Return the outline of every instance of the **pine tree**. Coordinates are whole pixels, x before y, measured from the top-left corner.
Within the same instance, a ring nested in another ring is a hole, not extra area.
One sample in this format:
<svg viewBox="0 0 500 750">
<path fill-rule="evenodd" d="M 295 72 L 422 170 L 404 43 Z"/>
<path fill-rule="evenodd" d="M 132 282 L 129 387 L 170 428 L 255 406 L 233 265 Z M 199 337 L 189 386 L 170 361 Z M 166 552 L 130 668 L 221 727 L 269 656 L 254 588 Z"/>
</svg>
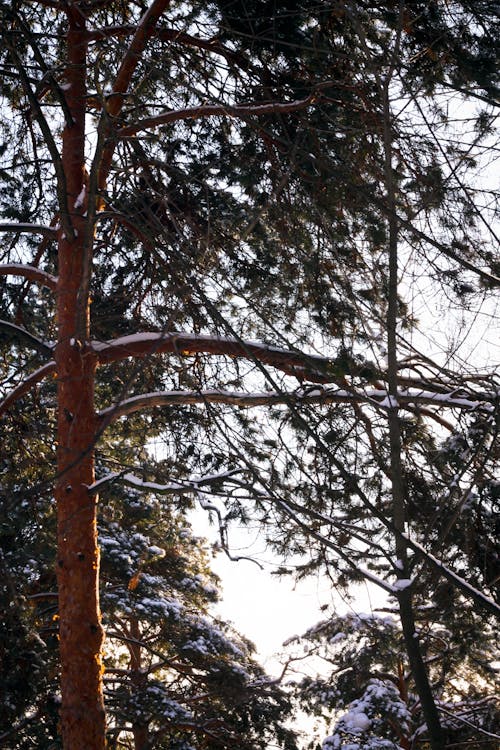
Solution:
<svg viewBox="0 0 500 750">
<path fill-rule="evenodd" d="M 278 12 L 270 2 L 198 4 L 154 0 L 149 7 L 111 2 L 7 4 L 2 5 L 2 93 L 6 109 L 2 170 L 5 243 L 1 271 L 6 292 L 1 332 L 10 345 L 5 360 L 5 397 L 0 408 L 15 430 L 15 410 L 21 398 L 36 399 L 36 387 L 53 400 L 37 425 L 57 446 L 57 467 L 30 489 L 33 497 L 53 479 L 56 485 L 58 548 L 56 559 L 62 694 L 61 725 L 65 747 L 104 747 L 97 507 L 96 460 L 107 466 L 129 431 L 145 442 L 156 435 L 165 440 L 170 481 L 186 481 L 194 465 L 208 472 L 240 472 L 240 485 L 264 519 L 278 515 L 275 544 L 305 549 L 296 527 L 316 545 L 309 568 L 325 562 L 339 584 L 368 577 L 398 596 L 405 641 L 434 750 L 443 748 L 443 734 L 427 670 L 414 634 L 413 577 L 430 575 L 436 592 L 443 578 L 479 609 L 496 613 L 495 603 L 468 581 L 469 574 L 488 592 L 494 586 L 488 525 L 492 510 L 497 397 L 494 375 L 421 354 L 412 339 L 416 321 L 407 289 L 424 281 L 463 306 L 498 285 L 498 265 L 491 245 L 495 194 L 488 189 L 477 191 L 470 171 L 488 146 L 494 121 L 489 109 L 497 93 L 493 62 L 495 9 L 483 3 L 374 3 L 293 4 Z M 441 436 L 432 435 L 432 425 L 470 443 L 465 467 L 454 474 L 434 460 Z M 457 137 L 445 91 L 487 105 L 471 115 L 475 134 L 463 143 Z M 477 549 L 468 543 L 466 568 L 456 541 L 465 535 L 460 516 L 470 491 L 486 498 L 474 520 L 481 532 Z M 450 523 L 411 517 L 415 497 L 452 506 Z M 233 406 L 270 406 L 277 439 L 256 420 L 234 411 Z M 230 515 L 245 517 L 241 496 L 231 494 Z M 199 421 L 197 404 L 206 406 L 206 417 Z M 56 407 L 57 438 L 51 422 Z"/>
</svg>

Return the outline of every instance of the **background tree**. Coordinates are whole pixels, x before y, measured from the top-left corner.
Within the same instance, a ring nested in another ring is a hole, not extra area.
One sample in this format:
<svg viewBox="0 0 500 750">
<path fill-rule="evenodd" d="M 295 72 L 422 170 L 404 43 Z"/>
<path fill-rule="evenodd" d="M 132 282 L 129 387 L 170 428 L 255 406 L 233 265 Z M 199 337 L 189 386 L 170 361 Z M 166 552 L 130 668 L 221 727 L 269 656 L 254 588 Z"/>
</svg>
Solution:
<svg viewBox="0 0 500 750">
<path fill-rule="evenodd" d="M 287 644 L 288 658 L 296 661 L 298 673 L 304 648 L 311 657 L 319 660 L 317 677 L 307 676 L 295 682 L 295 694 L 303 710 L 318 718 L 317 732 L 321 735 L 328 735 L 322 746 L 326 748 L 343 747 L 342 742 L 357 742 L 363 748 L 427 747 L 427 735 L 412 673 L 404 667 L 406 662 L 404 640 L 393 611 L 384 613 L 333 615 Z M 489 748 L 495 741 L 495 729 L 498 719 L 494 695 L 496 638 L 494 628 L 477 617 L 472 608 L 461 607 L 442 624 L 437 607 L 432 608 L 423 596 L 417 598 L 416 613 L 419 640 L 429 671 L 434 694 L 440 705 L 446 744 L 451 745 L 463 740 L 473 747 Z M 313 740 L 309 747 L 317 746 Z"/>
</svg>

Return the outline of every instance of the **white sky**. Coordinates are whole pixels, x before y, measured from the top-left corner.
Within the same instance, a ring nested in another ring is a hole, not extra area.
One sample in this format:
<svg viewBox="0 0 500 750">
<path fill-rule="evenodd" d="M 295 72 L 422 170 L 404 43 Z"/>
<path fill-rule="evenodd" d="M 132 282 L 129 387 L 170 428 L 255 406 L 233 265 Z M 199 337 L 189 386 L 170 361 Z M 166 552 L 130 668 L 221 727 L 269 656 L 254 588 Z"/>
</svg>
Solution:
<svg viewBox="0 0 500 750">
<path fill-rule="evenodd" d="M 265 543 L 255 530 L 232 527 L 229 536 L 232 554 L 255 557 L 263 568 L 248 560 L 232 561 L 222 552 L 210 561 L 210 567 L 222 580 L 222 600 L 214 611 L 226 621 L 232 622 L 238 631 L 256 644 L 259 662 L 272 674 L 276 675 L 280 671 L 278 655 L 282 650 L 282 643 L 292 636 L 301 634 L 331 613 L 333 607 L 340 614 L 354 609 L 358 612 L 370 612 L 384 601 L 384 594 L 371 586 L 362 585 L 357 588 L 355 599 L 350 604 L 342 599 L 332 588 L 331 583 L 324 575 L 314 575 L 296 585 L 292 576 L 278 577 L 270 574 L 281 562 L 265 547 Z M 209 525 L 206 512 L 198 511 L 190 517 L 195 535 L 205 536 L 210 542 L 218 541 L 218 529 L 213 525 Z M 320 610 L 328 604 L 328 610 Z"/>
</svg>

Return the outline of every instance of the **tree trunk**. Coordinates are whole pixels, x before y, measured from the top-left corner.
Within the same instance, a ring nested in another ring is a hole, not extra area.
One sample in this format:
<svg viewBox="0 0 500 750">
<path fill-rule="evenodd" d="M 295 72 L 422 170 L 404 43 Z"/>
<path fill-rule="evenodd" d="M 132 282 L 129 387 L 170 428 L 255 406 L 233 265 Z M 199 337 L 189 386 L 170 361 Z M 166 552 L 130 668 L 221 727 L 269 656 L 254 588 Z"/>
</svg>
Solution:
<svg viewBox="0 0 500 750">
<path fill-rule="evenodd" d="M 89 495 L 88 488 L 94 480 L 93 448 L 95 439 L 94 378 L 97 360 L 83 348 L 89 336 L 89 299 L 82 308 L 78 297 L 87 264 L 86 255 L 86 178 L 84 149 L 85 139 L 86 45 L 84 16 L 70 5 L 67 10 L 68 18 L 66 86 L 66 98 L 70 115 L 63 130 L 62 163 L 65 185 L 57 184 L 67 211 L 62 210 L 58 250 L 59 258 L 59 275 L 57 289 L 57 312 L 58 336 L 55 356 L 57 368 L 58 403 L 58 447 L 56 496 L 58 515 L 57 573 L 58 579 L 62 706 L 61 711 L 61 728 L 64 748 L 68 750 L 102 750 L 105 746 L 105 720 L 102 690 L 102 664 L 101 651 L 103 635 L 100 619 L 98 583 L 99 567 L 96 520 L 96 496 Z"/>
<path fill-rule="evenodd" d="M 395 540 L 395 552 L 397 560 L 397 575 L 400 580 L 408 580 L 410 575 L 406 542 L 404 537 L 406 522 L 406 491 L 401 454 L 402 443 L 399 413 L 398 396 L 397 326 L 398 316 L 398 233 L 399 229 L 396 217 L 396 185 L 392 162 L 392 140 L 390 102 L 389 97 L 390 74 L 383 85 L 385 170 L 386 196 L 389 213 L 388 281 L 387 288 L 388 307 L 387 312 L 388 388 L 390 403 L 388 410 L 388 418 L 390 453 L 390 466 L 393 512 L 393 524 L 398 534 Z M 411 588 L 405 587 L 398 591 L 398 601 L 401 623 L 407 654 L 416 688 L 420 700 L 432 750 L 444 750 L 444 740 L 439 716 L 416 631 Z"/>
<path fill-rule="evenodd" d="M 131 683 L 137 692 L 145 689 L 147 684 L 147 680 L 146 676 L 142 671 L 141 647 L 140 643 L 142 636 L 138 619 L 134 617 L 130 624 L 130 629 L 131 641 L 128 646 L 130 654 Z M 134 750 L 146 750 L 149 746 L 149 733 L 148 724 L 134 720 L 132 727 L 134 742 Z"/>
</svg>

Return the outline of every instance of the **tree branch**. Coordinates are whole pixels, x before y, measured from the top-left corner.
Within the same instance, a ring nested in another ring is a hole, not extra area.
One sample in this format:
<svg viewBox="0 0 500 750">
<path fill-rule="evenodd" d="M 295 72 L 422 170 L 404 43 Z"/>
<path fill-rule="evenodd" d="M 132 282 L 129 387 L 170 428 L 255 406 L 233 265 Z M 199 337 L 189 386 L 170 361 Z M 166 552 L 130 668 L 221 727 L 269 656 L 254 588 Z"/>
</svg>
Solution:
<svg viewBox="0 0 500 750">
<path fill-rule="evenodd" d="M 53 353 L 53 347 L 27 331 L 27 330 L 8 321 L 2 320 L 0 318 L 0 331 L 3 331 L 8 337 L 13 338 L 28 344 L 32 348 L 47 357 L 51 357 Z"/>
<path fill-rule="evenodd" d="M 10 222 L 8 223 L 0 223 L 0 232 L 19 233 L 39 234 L 50 239 L 57 239 L 57 231 L 54 227 L 46 225 L 41 225 L 25 223 Z"/>
<path fill-rule="evenodd" d="M 61 156 L 58 149 L 50 126 L 43 112 L 39 102 L 32 88 L 23 63 L 20 59 L 14 44 L 10 42 L 7 35 L 5 38 L 9 52 L 18 71 L 19 78 L 26 96 L 43 136 L 48 150 L 50 154 L 56 177 L 57 195 L 60 208 L 61 222 L 62 220 L 64 230 L 68 236 L 73 236 L 73 230 L 69 218 L 66 183 L 66 177 L 63 166 Z"/>
<path fill-rule="evenodd" d="M 141 131 L 181 120 L 196 119 L 212 116 L 225 116 L 235 118 L 242 118 L 272 114 L 285 114 L 305 108 L 317 101 L 318 94 L 314 92 L 304 99 L 288 102 L 273 102 L 258 104 L 257 103 L 240 105 L 203 105 L 177 110 L 170 110 L 156 116 L 150 117 L 120 129 L 117 134 L 120 138 L 134 135 Z"/>
<path fill-rule="evenodd" d="M 146 357 L 154 354 L 171 353 L 187 356 L 197 353 L 208 353 L 233 357 L 241 357 L 271 365 L 300 380 L 305 379 L 320 383 L 332 381 L 332 376 L 328 372 L 328 368 L 333 366 L 333 361 L 317 355 L 309 355 L 253 342 L 239 341 L 235 339 L 180 333 L 147 332 L 118 338 L 110 342 L 92 342 L 90 349 L 97 354 L 99 364 L 105 364 L 131 357 Z"/>
<path fill-rule="evenodd" d="M 39 382 L 56 372 L 56 363 L 51 361 L 28 376 L 5 397 L 0 403 L 0 416 L 8 410 L 10 406 L 33 388 Z"/>
<path fill-rule="evenodd" d="M 152 4 L 142 17 L 137 27 L 128 49 L 123 58 L 113 86 L 112 93 L 106 100 L 106 112 L 104 116 L 115 118 L 120 114 L 131 79 L 147 43 L 154 31 L 155 26 L 161 16 L 169 6 L 170 0 L 153 0 Z M 99 167 L 98 190 L 104 190 L 116 143 L 112 137 L 112 133 L 110 128 L 108 143 L 102 154 Z"/>
<path fill-rule="evenodd" d="M 35 267 L 35 266 L 19 264 L 2 264 L 0 267 L 0 276 L 5 276 L 10 275 L 22 277 L 30 281 L 33 281 L 54 291 L 56 290 L 57 281 L 57 277 Z"/>
<path fill-rule="evenodd" d="M 102 410 L 97 416 L 106 423 L 110 423 L 123 416 L 154 407 L 167 407 L 177 405 L 184 405 L 216 403 L 246 408 L 252 408 L 260 406 L 311 404 L 323 404 L 342 403 L 351 404 L 366 403 L 380 407 L 387 397 L 386 392 L 380 390 L 352 391 L 315 388 L 313 389 L 301 389 L 289 392 L 271 392 L 241 393 L 217 389 L 198 391 L 172 391 L 148 393 L 135 396 Z M 450 396 L 445 400 L 438 394 L 422 391 L 418 392 L 398 391 L 397 400 L 401 407 L 418 407 L 422 404 L 429 404 L 438 408 L 457 408 L 461 410 L 474 410 L 480 408 L 483 402 Z M 435 417 L 431 411 L 428 416 Z"/>
</svg>

